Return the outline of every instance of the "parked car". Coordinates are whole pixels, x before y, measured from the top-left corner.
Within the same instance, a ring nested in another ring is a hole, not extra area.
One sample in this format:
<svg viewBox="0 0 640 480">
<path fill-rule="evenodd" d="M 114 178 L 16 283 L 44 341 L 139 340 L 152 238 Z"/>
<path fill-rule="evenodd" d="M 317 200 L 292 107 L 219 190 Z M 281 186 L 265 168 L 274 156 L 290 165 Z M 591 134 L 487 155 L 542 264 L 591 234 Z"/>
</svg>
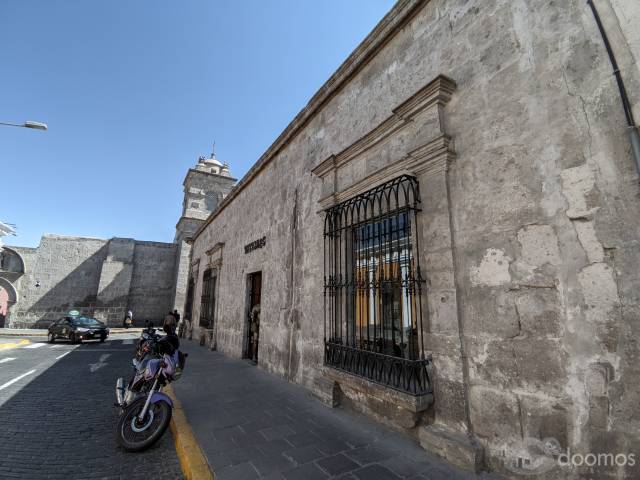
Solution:
<svg viewBox="0 0 640 480">
<path fill-rule="evenodd" d="M 68 316 L 60 319 L 49 326 L 48 331 L 48 341 L 51 343 L 58 339 L 67 339 L 74 343 L 79 343 L 85 340 L 99 339 L 103 343 L 108 336 L 110 331 L 105 324 L 93 318 L 81 316 Z"/>
</svg>

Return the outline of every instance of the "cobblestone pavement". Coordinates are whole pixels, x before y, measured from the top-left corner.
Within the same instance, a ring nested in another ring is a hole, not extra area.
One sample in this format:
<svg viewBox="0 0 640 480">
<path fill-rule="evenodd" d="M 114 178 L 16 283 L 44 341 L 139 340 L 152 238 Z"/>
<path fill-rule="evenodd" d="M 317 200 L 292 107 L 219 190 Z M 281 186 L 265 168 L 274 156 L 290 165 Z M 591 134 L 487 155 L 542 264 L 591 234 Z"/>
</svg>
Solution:
<svg viewBox="0 0 640 480">
<path fill-rule="evenodd" d="M 190 353 L 183 378 L 174 384 L 174 391 L 181 402 L 190 424 L 218 480 L 267 478 L 308 480 L 334 478 L 368 480 L 409 478 L 413 480 L 465 480 L 479 477 L 461 471 L 426 453 L 416 442 L 365 417 L 337 409 L 329 409 L 312 397 L 307 390 L 266 373 L 244 361 L 232 360 L 219 353 L 210 351 L 191 342 L 183 341 L 181 349 Z M 486 479 L 500 477 L 481 475 Z"/>
<path fill-rule="evenodd" d="M 49 479 L 178 479 L 182 477 L 170 430 L 151 450 L 140 453 L 126 453 L 116 446 L 114 431 L 118 410 L 113 406 L 116 377 L 129 375 L 133 340 L 116 340 L 99 343 L 87 343 L 77 346 L 62 342 L 50 346 L 41 338 L 29 338 L 32 343 L 15 348 L 0 351 L 0 480 L 17 478 L 30 480 Z"/>
</svg>

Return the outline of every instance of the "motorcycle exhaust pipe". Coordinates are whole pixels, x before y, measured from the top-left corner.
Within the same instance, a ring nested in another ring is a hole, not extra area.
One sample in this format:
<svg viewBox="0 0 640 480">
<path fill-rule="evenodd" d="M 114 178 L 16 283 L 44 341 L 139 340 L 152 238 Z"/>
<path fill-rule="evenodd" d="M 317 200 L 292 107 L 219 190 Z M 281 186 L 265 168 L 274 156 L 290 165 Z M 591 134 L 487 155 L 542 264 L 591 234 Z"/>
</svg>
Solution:
<svg viewBox="0 0 640 480">
<path fill-rule="evenodd" d="M 117 379 L 116 386 L 116 394 L 117 404 L 122 407 L 124 400 L 124 392 L 125 390 L 123 384 L 123 380 L 121 377 Z"/>
</svg>

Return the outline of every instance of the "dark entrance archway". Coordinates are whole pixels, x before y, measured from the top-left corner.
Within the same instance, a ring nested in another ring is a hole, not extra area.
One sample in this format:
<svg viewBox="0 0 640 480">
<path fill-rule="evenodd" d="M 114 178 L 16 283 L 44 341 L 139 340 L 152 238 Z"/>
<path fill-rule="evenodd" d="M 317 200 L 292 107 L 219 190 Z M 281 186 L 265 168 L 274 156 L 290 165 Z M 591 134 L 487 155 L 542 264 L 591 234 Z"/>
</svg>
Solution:
<svg viewBox="0 0 640 480">
<path fill-rule="evenodd" d="M 260 308 L 262 284 L 262 272 L 256 272 L 248 275 L 248 281 L 249 293 L 248 298 L 247 335 L 245 357 L 251 359 L 256 365 L 258 361 L 259 334 L 260 322 Z"/>
</svg>

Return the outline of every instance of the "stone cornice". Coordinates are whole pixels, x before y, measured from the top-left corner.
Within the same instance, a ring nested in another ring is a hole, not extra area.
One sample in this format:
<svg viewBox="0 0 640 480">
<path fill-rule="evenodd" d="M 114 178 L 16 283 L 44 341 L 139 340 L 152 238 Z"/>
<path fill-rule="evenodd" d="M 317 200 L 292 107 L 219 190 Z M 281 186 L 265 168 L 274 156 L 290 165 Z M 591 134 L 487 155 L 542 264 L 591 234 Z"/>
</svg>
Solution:
<svg viewBox="0 0 640 480">
<path fill-rule="evenodd" d="M 205 254 L 210 256 L 217 252 L 223 248 L 225 244 L 224 242 L 217 242 L 213 247 L 205 251 Z"/>
<path fill-rule="evenodd" d="M 397 161 L 352 185 L 347 189 L 332 194 L 319 201 L 320 209 L 324 210 L 334 205 L 353 197 L 389 180 L 403 174 L 415 175 L 424 173 L 429 174 L 446 171 L 449 162 L 456 158 L 452 140 L 445 134 L 408 153 Z"/>
<path fill-rule="evenodd" d="M 399 0 L 387 14 L 316 93 L 307 104 L 296 116 L 274 142 L 245 175 L 220 204 L 217 209 L 212 212 L 204 224 L 200 226 L 194 237 L 198 236 L 226 207 L 270 162 L 321 109 L 374 57 L 419 10 L 431 0 Z"/>
<path fill-rule="evenodd" d="M 350 146 L 345 149 L 337 155 L 332 155 L 312 170 L 315 175 L 323 177 L 333 170 L 348 162 L 359 155 L 370 149 L 410 123 L 417 114 L 434 105 L 444 106 L 450 99 L 456 87 L 455 82 L 447 77 L 440 75 L 399 106 L 392 110 L 393 114 Z"/>
<path fill-rule="evenodd" d="M 218 174 L 210 172 L 194 169 L 196 168 L 190 168 L 187 173 L 183 181 L 183 186 L 185 186 L 187 181 L 189 177 L 192 173 L 202 174 L 206 176 L 211 176 L 216 177 L 223 180 L 227 180 L 234 183 L 238 181 L 238 179 L 233 177 Z"/>
<path fill-rule="evenodd" d="M 205 221 L 205 219 L 197 219 L 199 218 L 184 216 L 183 214 L 178 221 L 175 226 L 176 229 L 179 229 L 181 225 L 187 221 L 201 223 Z"/>
</svg>

